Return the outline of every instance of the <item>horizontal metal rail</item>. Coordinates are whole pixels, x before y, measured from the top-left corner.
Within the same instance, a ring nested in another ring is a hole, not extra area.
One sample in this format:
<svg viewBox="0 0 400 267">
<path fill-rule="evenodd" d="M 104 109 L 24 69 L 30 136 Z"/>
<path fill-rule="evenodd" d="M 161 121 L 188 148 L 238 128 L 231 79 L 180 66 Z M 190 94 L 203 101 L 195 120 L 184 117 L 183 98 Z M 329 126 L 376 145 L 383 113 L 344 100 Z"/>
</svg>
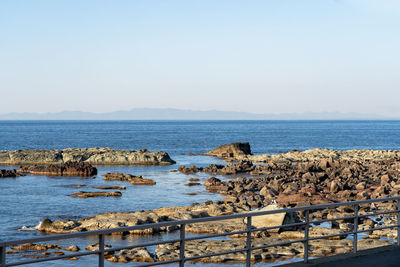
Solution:
<svg viewBox="0 0 400 267">
<path fill-rule="evenodd" d="M 185 262 L 210 257 L 242 252 L 246 252 L 246 266 L 250 266 L 251 258 L 251 252 L 258 249 L 287 245 L 300 242 L 304 244 L 304 261 L 308 262 L 309 241 L 344 236 L 353 235 L 353 251 L 357 252 L 358 233 L 362 233 L 393 228 L 397 228 L 397 245 L 400 245 L 400 196 L 386 198 L 374 199 L 346 202 L 324 204 L 274 210 L 244 213 L 220 216 L 198 218 L 186 220 L 169 221 L 125 227 L 91 231 L 62 234 L 19 240 L 0 242 L 0 267 L 15 266 L 57 260 L 90 255 L 99 255 L 98 266 L 104 266 L 104 257 L 106 253 L 128 249 L 152 246 L 170 243 L 179 243 L 179 258 L 142 264 L 138 266 L 152 266 L 173 263 L 179 263 L 180 266 L 184 266 Z M 94 251 L 80 252 L 25 261 L 8 263 L 6 261 L 6 248 L 20 244 L 87 237 L 89 236 L 98 236 L 99 240 L 99 250 Z M 154 229 L 158 229 L 169 226 L 177 226 L 180 231 L 180 235 L 179 239 L 164 240 L 137 244 L 133 245 L 113 248 L 105 248 L 104 242 L 106 235 L 110 235 L 116 233 L 123 233 L 137 230 Z M 220 252 L 209 254 L 185 257 L 185 242 L 189 241 L 219 237 L 236 235 L 247 234 L 246 243 L 245 247 L 241 249 Z M 214 234 L 210 234 L 191 237 L 185 237 L 185 226 L 191 224 L 238 219 L 247 219 L 246 230 Z M 268 244 L 255 247 L 251 246 L 253 232 L 281 229 L 300 226 L 304 228 L 304 238 L 288 241 Z M 253 217 L 298 211 L 305 211 L 305 221 L 296 223 L 258 228 L 254 228 L 251 222 Z M 312 224 L 319 224 L 325 222 L 339 221 L 340 220 L 353 220 L 353 230 L 330 235 L 314 236 L 310 237 L 309 230 Z M 318 220 L 309 220 L 309 214 L 313 211 L 339 207 L 342 206 L 354 206 L 354 214 L 350 216 Z M 397 214 L 397 224 L 360 230 L 358 228 L 359 219 L 386 214 Z M 373 213 L 359 214 L 359 209 L 360 205 L 379 202 L 388 202 L 391 201 L 397 201 L 397 209 L 388 211 L 380 211 Z"/>
</svg>

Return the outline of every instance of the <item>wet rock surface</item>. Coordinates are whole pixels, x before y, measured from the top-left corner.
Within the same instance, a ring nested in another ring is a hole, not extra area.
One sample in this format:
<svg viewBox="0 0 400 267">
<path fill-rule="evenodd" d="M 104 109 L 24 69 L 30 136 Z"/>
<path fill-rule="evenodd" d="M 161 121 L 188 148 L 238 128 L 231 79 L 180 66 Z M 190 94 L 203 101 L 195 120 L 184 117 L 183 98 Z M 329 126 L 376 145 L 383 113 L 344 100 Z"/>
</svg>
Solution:
<svg viewBox="0 0 400 267">
<path fill-rule="evenodd" d="M 97 169 L 90 164 L 85 162 L 73 162 L 69 161 L 58 165 L 29 165 L 21 167 L 17 172 L 26 173 L 37 175 L 58 176 L 93 176 L 97 174 Z"/>
<path fill-rule="evenodd" d="M 0 151 L 0 164 L 12 165 L 31 164 L 60 164 L 68 161 L 81 162 L 86 162 L 95 165 L 170 165 L 175 163 L 166 152 L 161 151 L 151 152 L 145 149 L 135 151 L 106 148 L 86 148 L 82 149 L 74 148 L 69 148 L 62 150 L 26 150 L 4 151 Z"/>
<path fill-rule="evenodd" d="M 77 191 L 79 192 L 74 192 L 74 194 L 68 196 L 72 197 L 83 198 L 102 197 L 121 197 L 122 195 L 122 193 L 118 191 L 110 192 L 95 192 Z"/>
<path fill-rule="evenodd" d="M 22 175 L 15 170 L 16 169 L 10 170 L 0 169 L 0 178 L 6 178 L 10 177 L 14 178 Z"/>
<path fill-rule="evenodd" d="M 118 190 L 126 190 L 126 187 L 124 186 L 96 186 L 92 188 L 98 189 L 109 190 L 115 189 Z"/>
<path fill-rule="evenodd" d="M 154 180 L 150 179 L 146 179 L 141 176 L 135 176 L 130 174 L 118 173 L 107 173 L 103 176 L 104 180 L 111 181 L 125 181 L 129 182 L 133 185 L 155 185 L 156 183 Z"/>
</svg>

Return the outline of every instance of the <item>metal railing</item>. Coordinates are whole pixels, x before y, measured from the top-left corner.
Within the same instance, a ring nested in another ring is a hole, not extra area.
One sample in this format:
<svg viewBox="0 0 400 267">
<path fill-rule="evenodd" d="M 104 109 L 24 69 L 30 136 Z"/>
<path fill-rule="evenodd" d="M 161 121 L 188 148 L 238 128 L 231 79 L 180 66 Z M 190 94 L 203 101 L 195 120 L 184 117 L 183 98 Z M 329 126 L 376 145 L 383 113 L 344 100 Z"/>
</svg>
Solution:
<svg viewBox="0 0 400 267">
<path fill-rule="evenodd" d="M 361 233 L 392 228 L 397 228 L 397 245 L 400 246 L 400 196 L 384 198 L 345 202 L 324 204 L 258 212 L 253 212 L 221 216 L 199 218 L 186 220 L 171 221 L 108 229 L 55 235 L 14 241 L 0 242 L 0 266 L 5 267 L 36 263 L 89 255 L 98 254 L 98 266 L 104 266 L 105 253 L 118 251 L 124 249 L 129 249 L 179 242 L 179 258 L 170 260 L 139 264 L 139 266 L 150 266 L 174 263 L 179 263 L 179 266 L 184 266 L 185 262 L 199 259 L 209 257 L 241 252 L 246 252 L 246 266 L 251 266 L 251 252 L 255 250 L 301 242 L 304 244 L 304 251 L 303 258 L 305 263 L 308 263 L 309 257 L 309 241 L 351 235 L 353 235 L 353 252 L 357 253 L 358 234 Z M 8 263 L 6 261 L 6 248 L 12 246 L 20 244 L 77 238 L 92 236 L 98 236 L 99 244 L 99 249 L 95 251 L 91 251 L 72 253 L 65 255 Z M 154 228 L 168 227 L 169 226 L 179 226 L 180 235 L 178 239 L 165 240 L 138 244 L 127 246 L 112 248 L 105 248 L 105 236 L 115 233 Z M 185 242 L 195 240 L 227 236 L 236 234 L 246 234 L 246 248 L 190 257 L 185 257 Z M 185 226 L 191 224 L 210 222 L 233 219 L 246 218 L 246 230 L 216 234 L 212 234 L 190 237 L 185 237 Z M 294 226 L 304 226 L 304 238 L 254 247 L 252 247 L 252 233 L 258 231 L 265 231 L 280 228 L 296 227 Z M 260 228 L 254 228 L 252 225 L 252 218 L 257 216 L 304 211 L 304 221 L 296 223 Z M 310 225 L 326 222 L 332 222 L 339 220 L 353 220 L 353 227 L 352 231 L 343 232 L 335 234 L 312 237 L 309 236 Z M 310 220 L 310 211 L 315 211 L 330 208 L 335 208 L 342 206 L 353 206 L 354 210 L 354 215 L 345 217 L 317 220 Z M 397 215 L 397 224 L 361 230 L 358 229 L 358 222 L 360 218 L 366 218 L 372 216 L 385 215 L 394 213 Z M 359 214 L 359 205 L 387 201 L 397 201 L 397 209 L 393 210 L 364 214 Z"/>
</svg>

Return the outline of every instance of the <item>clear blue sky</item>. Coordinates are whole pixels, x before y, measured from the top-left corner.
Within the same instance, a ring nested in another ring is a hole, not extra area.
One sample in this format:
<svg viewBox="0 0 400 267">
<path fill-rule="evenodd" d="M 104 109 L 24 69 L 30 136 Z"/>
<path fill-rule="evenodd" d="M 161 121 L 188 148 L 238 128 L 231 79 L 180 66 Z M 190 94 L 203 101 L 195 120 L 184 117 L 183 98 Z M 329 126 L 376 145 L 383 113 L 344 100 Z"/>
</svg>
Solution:
<svg viewBox="0 0 400 267">
<path fill-rule="evenodd" d="M 400 1 L 390 0 L 277 0 L 273 1 L 263 0 L 201 0 L 82 1 L 0 0 L 0 86 L 1 98 L 0 113 L 17 112 L 54 112 L 66 110 L 105 112 L 142 107 L 174 108 L 204 110 L 212 109 L 245 111 L 259 113 L 312 112 L 328 111 L 371 113 L 400 116 Z"/>
</svg>

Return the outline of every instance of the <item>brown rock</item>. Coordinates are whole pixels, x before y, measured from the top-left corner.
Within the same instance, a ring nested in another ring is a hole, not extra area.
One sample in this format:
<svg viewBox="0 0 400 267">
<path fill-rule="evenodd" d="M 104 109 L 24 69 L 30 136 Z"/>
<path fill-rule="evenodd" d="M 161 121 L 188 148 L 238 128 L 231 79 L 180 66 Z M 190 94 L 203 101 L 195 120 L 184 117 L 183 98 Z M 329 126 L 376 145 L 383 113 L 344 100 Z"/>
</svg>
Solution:
<svg viewBox="0 0 400 267">
<path fill-rule="evenodd" d="M 366 182 L 363 182 L 359 183 L 356 185 L 356 189 L 359 190 L 364 190 L 366 187 Z"/>
<path fill-rule="evenodd" d="M 337 182 L 336 181 L 332 181 L 330 184 L 330 192 L 333 193 L 337 193 L 339 191 L 339 187 Z"/>
<path fill-rule="evenodd" d="M 383 186 L 388 185 L 386 184 L 390 184 L 391 177 L 390 176 L 386 174 L 386 175 L 381 176 L 380 180 L 380 184 Z"/>
<path fill-rule="evenodd" d="M 0 178 L 5 178 L 10 177 L 14 178 L 20 176 L 20 175 L 15 169 L 11 170 L 0 169 Z"/>
<path fill-rule="evenodd" d="M 205 155 L 218 157 L 225 158 L 231 158 L 241 156 L 251 155 L 251 151 L 249 143 L 231 143 L 233 144 L 223 145 L 218 147 L 204 154 Z"/>
<path fill-rule="evenodd" d="M 80 250 L 80 248 L 76 245 L 72 245 L 64 249 L 67 251 L 76 252 Z"/>
<path fill-rule="evenodd" d="M 196 166 L 184 167 L 186 166 L 182 166 L 178 168 L 178 172 L 179 171 L 185 174 L 194 174 L 202 170 L 202 168 L 197 168 Z"/>
<path fill-rule="evenodd" d="M 186 186 L 197 186 L 202 184 L 195 182 L 192 182 L 184 184 Z"/>
<path fill-rule="evenodd" d="M 110 192 L 93 192 L 77 191 L 79 192 L 74 192 L 74 194 L 68 196 L 73 197 L 86 198 L 93 197 L 121 197 L 122 195 L 122 193 L 118 191 Z"/>
<path fill-rule="evenodd" d="M 156 182 L 150 179 L 145 179 L 141 176 L 135 176 L 130 174 L 118 173 L 107 173 L 103 176 L 104 178 L 104 180 L 113 181 L 115 180 L 120 181 L 125 181 L 129 182 L 133 185 L 154 185 L 157 183 Z"/>
<path fill-rule="evenodd" d="M 124 190 L 127 188 L 124 186 L 100 186 L 96 187 L 92 187 L 96 189 L 101 189 L 106 190 L 111 189 Z"/>
<path fill-rule="evenodd" d="M 59 176 L 93 176 L 97 174 L 97 169 L 88 163 L 82 162 L 73 162 L 69 161 L 58 165 L 33 165 L 22 167 L 17 172 L 27 173 L 36 175 Z"/>
<path fill-rule="evenodd" d="M 19 246 L 11 247 L 11 249 L 16 250 L 32 250 L 45 251 L 49 249 L 61 249 L 61 247 L 57 245 L 45 244 L 44 244 L 26 243 Z"/>
</svg>

